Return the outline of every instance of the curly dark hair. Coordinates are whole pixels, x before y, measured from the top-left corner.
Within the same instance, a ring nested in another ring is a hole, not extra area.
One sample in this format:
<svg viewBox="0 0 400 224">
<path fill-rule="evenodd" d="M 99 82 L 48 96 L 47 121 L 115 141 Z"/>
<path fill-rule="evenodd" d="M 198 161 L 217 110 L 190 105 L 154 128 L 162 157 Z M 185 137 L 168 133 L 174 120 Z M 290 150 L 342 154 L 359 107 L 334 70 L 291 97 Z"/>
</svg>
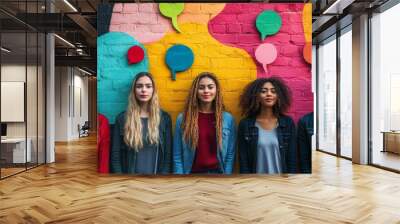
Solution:
<svg viewBox="0 0 400 224">
<path fill-rule="evenodd" d="M 277 103 L 273 107 L 273 112 L 276 117 L 283 115 L 288 111 L 291 105 L 292 100 L 292 96 L 290 88 L 287 85 L 281 78 L 277 77 L 272 77 L 268 78 L 260 78 L 255 80 L 247 85 L 244 90 L 241 96 L 240 95 L 240 100 L 239 105 L 242 111 L 242 115 L 249 117 L 255 117 L 260 113 L 261 109 L 261 104 L 258 99 L 258 95 L 261 91 L 265 83 L 271 83 L 275 88 L 277 96 Z"/>
</svg>

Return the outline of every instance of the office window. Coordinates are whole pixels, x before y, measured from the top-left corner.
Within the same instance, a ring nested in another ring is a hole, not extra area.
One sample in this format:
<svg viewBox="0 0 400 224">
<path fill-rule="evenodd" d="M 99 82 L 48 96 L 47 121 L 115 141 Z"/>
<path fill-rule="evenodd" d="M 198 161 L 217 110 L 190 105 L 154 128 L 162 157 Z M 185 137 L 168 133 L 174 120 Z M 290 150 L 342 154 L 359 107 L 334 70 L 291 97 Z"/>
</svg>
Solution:
<svg viewBox="0 0 400 224">
<path fill-rule="evenodd" d="M 1 114 L 2 138 L 0 146 L 0 178 L 4 178 L 11 175 L 18 173 L 45 163 L 45 60 L 46 56 L 45 49 L 45 34 L 7 14 L 0 12 L 0 39 L 1 55 L 0 59 L 1 103 L 0 108 Z M 21 11 L 20 15 L 24 15 L 24 12 L 31 13 L 42 12 L 44 1 L 24 2 L 20 1 L 17 5 Z M 15 5 L 10 1 L 8 2 L 1 2 L 0 6 Z"/>
<path fill-rule="evenodd" d="M 324 151 L 332 153 L 336 153 L 336 83 L 336 37 L 334 36 L 323 43 L 319 45 L 318 52 L 318 100 L 317 104 L 318 110 L 318 149 Z"/>
<path fill-rule="evenodd" d="M 352 36 L 351 25 L 342 31 L 340 38 L 340 136 L 341 134 L 340 141 L 341 144 L 340 149 L 341 156 L 352 158 Z"/>
<path fill-rule="evenodd" d="M 371 54 L 371 66 L 372 70 L 371 77 L 371 110 L 372 158 L 372 163 L 381 166 L 393 169 L 400 170 L 400 102 L 399 98 L 400 94 L 400 66 L 398 54 L 400 51 L 399 38 L 400 40 L 400 33 L 397 28 L 400 20 L 400 5 L 397 5 L 381 13 L 373 15 L 371 22 L 372 45 Z"/>
</svg>

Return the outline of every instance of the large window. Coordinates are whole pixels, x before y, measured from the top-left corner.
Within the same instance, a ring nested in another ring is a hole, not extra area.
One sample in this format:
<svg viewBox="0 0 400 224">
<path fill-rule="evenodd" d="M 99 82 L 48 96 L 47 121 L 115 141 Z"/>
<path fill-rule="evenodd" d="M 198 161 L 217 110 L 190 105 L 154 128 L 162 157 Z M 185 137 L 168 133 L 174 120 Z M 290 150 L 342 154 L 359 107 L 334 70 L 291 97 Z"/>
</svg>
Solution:
<svg viewBox="0 0 400 224">
<path fill-rule="evenodd" d="M 350 25 L 338 32 L 339 36 L 334 35 L 319 44 L 317 64 L 318 71 L 318 97 L 317 101 L 318 115 L 318 149 L 322 151 L 334 154 L 343 157 L 351 159 L 352 155 L 352 26 Z"/>
<path fill-rule="evenodd" d="M 352 34 L 351 25 L 342 31 L 340 38 L 340 137 L 340 155 L 349 158 L 353 157 L 352 156 Z"/>
<path fill-rule="evenodd" d="M 319 45 L 318 52 L 318 90 L 318 100 L 317 104 L 318 110 L 318 149 L 324 151 L 332 153 L 336 153 L 337 146 L 336 129 L 336 81 L 337 74 L 336 73 L 336 36 L 334 36 Z"/>
<path fill-rule="evenodd" d="M 400 37 L 400 33 L 397 28 L 400 20 L 400 5 L 397 5 L 381 13 L 373 15 L 371 22 L 371 38 L 372 42 L 371 51 L 371 95 L 370 103 L 371 105 L 371 128 L 372 152 L 371 156 L 373 164 L 397 170 L 400 170 L 400 102 L 399 98 L 400 94 L 400 66 L 398 54 L 400 51 L 400 46 L 399 41 Z"/>
</svg>

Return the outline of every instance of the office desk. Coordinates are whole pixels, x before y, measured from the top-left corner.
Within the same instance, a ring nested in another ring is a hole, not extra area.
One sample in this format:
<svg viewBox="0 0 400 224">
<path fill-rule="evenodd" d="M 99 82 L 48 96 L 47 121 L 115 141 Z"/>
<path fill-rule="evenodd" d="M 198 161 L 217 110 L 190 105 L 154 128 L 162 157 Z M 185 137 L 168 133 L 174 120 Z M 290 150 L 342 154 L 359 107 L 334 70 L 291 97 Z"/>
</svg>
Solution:
<svg viewBox="0 0 400 224">
<path fill-rule="evenodd" d="M 2 159 L 6 159 L 6 162 L 13 163 L 20 163 L 31 162 L 31 148 L 32 142 L 30 138 L 27 138 L 26 142 L 24 138 L 7 138 L 5 139 L 1 139 L 1 147 L 2 153 L 1 151 Z M 25 150 L 25 146 L 27 142 L 26 153 Z"/>
<path fill-rule="evenodd" d="M 398 131 L 394 132 L 390 131 L 385 131 L 387 132 L 380 132 L 383 133 L 383 151 L 381 152 L 390 152 L 398 154 L 400 154 L 400 132 Z"/>
</svg>

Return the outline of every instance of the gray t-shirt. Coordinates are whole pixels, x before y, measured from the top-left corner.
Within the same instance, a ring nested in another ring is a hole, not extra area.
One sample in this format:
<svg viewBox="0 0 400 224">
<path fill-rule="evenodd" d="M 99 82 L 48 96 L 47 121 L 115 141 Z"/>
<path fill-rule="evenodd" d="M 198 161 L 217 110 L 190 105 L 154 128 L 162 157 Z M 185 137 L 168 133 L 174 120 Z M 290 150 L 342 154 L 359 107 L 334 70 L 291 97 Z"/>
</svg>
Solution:
<svg viewBox="0 0 400 224">
<path fill-rule="evenodd" d="M 143 148 L 140 149 L 136 154 L 136 160 L 135 173 L 138 174 L 154 174 L 155 170 L 155 163 L 157 159 L 157 146 L 155 145 L 150 145 L 147 138 L 148 130 L 148 118 L 141 118 L 142 126 L 142 130 Z"/>
<path fill-rule="evenodd" d="M 277 132 L 276 127 L 272 130 L 264 130 L 256 121 L 256 127 L 258 127 L 258 132 L 259 134 L 257 148 L 257 164 L 256 169 L 257 173 L 273 174 L 277 174 L 282 173 L 282 167 Z"/>
</svg>

